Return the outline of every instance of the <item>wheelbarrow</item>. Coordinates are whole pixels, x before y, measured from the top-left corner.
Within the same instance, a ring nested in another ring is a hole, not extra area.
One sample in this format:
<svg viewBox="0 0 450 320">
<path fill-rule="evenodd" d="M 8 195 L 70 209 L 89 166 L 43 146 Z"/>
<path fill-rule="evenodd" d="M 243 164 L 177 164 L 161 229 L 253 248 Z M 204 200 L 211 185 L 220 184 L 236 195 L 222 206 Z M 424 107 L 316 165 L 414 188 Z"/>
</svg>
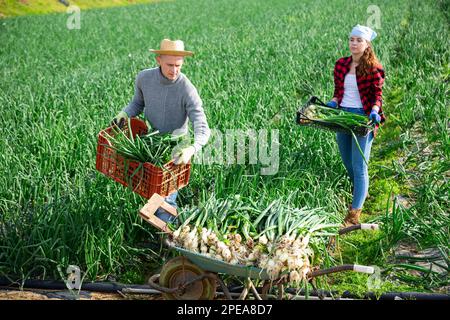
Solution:
<svg viewBox="0 0 450 320">
<path fill-rule="evenodd" d="M 181 255 L 170 260 L 163 265 L 161 272 L 150 277 L 148 284 L 154 289 L 160 291 L 165 299 L 172 300 L 212 300 L 216 295 L 218 285 L 226 299 L 232 300 L 232 294 L 218 274 L 230 275 L 245 279 L 245 284 L 242 291 L 238 295 L 239 300 L 245 299 L 251 292 L 257 300 L 267 300 L 270 287 L 278 286 L 278 299 L 282 299 L 284 295 L 284 287 L 287 283 L 287 277 L 283 276 L 275 280 L 271 279 L 265 270 L 254 266 L 248 266 L 237 264 L 232 264 L 178 247 L 172 240 L 172 231 L 168 228 L 167 223 L 155 216 L 155 212 L 160 207 L 176 218 L 177 210 L 165 202 L 163 197 L 155 193 L 140 211 L 140 215 L 143 219 L 162 231 L 167 235 L 164 242 L 170 249 L 178 251 Z M 352 264 L 346 264 L 329 268 L 312 270 L 307 276 L 308 282 L 316 277 L 328 274 L 346 271 L 352 271 L 370 274 L 374 273 L 374 267 Z M 338 234 L 344 234 L 355 230 L 366 229 L 375 230 L 379 227 L 374 224 L 361 224 L 341 229 Z M 261 294 L 255 286 L 252 280 L 263 280 Z"/>
</svg>

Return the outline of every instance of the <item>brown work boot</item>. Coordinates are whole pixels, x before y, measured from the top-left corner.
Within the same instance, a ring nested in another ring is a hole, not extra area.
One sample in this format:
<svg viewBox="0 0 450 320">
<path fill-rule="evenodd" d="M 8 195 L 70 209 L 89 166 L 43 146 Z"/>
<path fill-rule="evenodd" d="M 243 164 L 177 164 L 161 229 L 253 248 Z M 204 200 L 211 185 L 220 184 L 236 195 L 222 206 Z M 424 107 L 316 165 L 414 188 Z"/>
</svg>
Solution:
<svg viewBox="0 0 450 320">
<path fill-rule="evenodd" d="M 347 227 L 353 225 L 359 224 L 359 218 L 361 214 L 362 209 L 354 209 L 350 206 L 348 213 L 344 220 L 344 226 Z"/>
</svg>

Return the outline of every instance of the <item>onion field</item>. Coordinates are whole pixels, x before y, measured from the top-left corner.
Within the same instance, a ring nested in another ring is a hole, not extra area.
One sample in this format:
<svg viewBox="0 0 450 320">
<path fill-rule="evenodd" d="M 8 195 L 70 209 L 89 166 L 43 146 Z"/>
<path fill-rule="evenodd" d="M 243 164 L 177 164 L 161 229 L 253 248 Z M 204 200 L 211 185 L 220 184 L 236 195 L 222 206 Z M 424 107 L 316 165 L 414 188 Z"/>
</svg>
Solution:
<svg viewBox="0 0 450 320">
<path fill-rule="evenodd" d="M 97 135 L 133 97 L 135 78 L 139 71 L 157 66 L 148 49 L 158 47 L 162 38 L 182 39 L 195 56 L 186 58 L 182 70 L 197 88 L 201 97 L 210 128 L 216 133 L 231 130 L 266 130 L 272 137 L 278 131 L 279 149 L 277 168 L 272 174 L 264 174 L 265 163 L 204 163 L 194 158 L 189 185 L 179 191 L 178 207 L 197 207 L 208 202 L 237 196 L 244 204 L 259 203 L 267 205 L 278 199 L 295 208 L 317 208 L 333 215 L 336 221 L 342 221 L 351 200 L 351 186 L 342 163 L 333 133 L 297 125 L 295 119 L 297 109 L 313 95 L 326 101 L 334 95 L 333 68 L 337 58 L 349 55 L 348 35 L 354 24 L 366 24 L 371 15 L 367 9 L 375 3 L 380 14 L 374 49 L 387 74 L 382 97 L 387 120 L 375 138 L 369 165 L 370 186 L 361 221 L 380 224 L 380 231 L 361 231 L 340 237 L 333 252 L 323 252 L 321 268 L 344 263 L 356 263 L 379 267 L 381 283 L 376 289 L 367 287 L 368 275 L 345 273 L 322 277 L 318 284 L 321 288 L 364 295 L 367 291 L 416 291 L 448 293 L 450 260 L 449 231 L 450 157 L 449 112 L 450 42 L 448 1 L 388 0 L 350 2 L 343 0 L 218 1 L 186 0 L 80 11 L 80 29 L 67 29 L 68 14 L 63 13 L 0 19 L 0 119 L 2 126 L 0 144 L 0 276 L 19 282 L 26 279 L 65 279 L 68 265 L 80 266 L 85 282 L 108 280 L 141 284 L 175 254 L 163 247 L 161 233 L 140 218 L 138 212 L 146 200 L 95 170 Z M 429 251 L 434 254 L 421 260 L 411 255 Z M 220 148 L 220 142 L 212 134 L 209 144 Z"/>
</svg>

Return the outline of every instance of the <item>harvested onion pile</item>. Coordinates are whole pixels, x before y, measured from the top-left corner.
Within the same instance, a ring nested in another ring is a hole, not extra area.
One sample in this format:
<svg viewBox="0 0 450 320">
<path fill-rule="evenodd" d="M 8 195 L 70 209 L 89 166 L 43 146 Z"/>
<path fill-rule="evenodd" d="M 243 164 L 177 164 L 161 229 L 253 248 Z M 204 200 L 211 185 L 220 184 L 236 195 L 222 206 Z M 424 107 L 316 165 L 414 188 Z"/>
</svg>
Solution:
<svg viewBox="0 0 450 320">
<path fill-rule="evenodd" d="M 243 204 L 239 197 L 234 199 L 221 200 L 211 199 L 203 208 L 187 209 L 181 212 L 179 217 L 182 224 L 173 234 L 173 240 L 177 246 L 184 248 L 227 263 L 258 267 L 265 270 L 272 280 L 276 279 L 282 276 L 288 276 L 290 282 L 299 282 L 305 279 L 311 270 L 311 262 L 314 258 L 314 252 L 310 247 L 311 241 L 316 242 L 321 240 L 325 237 L 335 233 L 339 225 L 335 223 L 330 223 L 332 216 L 319 209 L 291 208 L 278 200 L 273 202 L 263 210 L 258 210 L 257 205 L 248 206 Z"/>
</svg>

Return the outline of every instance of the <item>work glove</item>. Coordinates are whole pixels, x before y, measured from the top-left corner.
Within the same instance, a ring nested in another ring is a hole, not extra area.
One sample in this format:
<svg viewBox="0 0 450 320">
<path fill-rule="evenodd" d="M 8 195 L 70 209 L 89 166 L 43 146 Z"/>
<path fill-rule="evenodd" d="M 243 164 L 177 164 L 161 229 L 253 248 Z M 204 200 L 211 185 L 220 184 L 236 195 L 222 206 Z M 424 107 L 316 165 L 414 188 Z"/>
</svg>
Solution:
<svg viewBox="0 0 450 320">
<path fill-rule="evenodd" d="M 326 103 L 326 106 L 333 108 L 337 108 L 338 106 L 337 102 L 333 101 L 335 100 L 330 100 L 330 101 Z"/>
<path fill-rule="evenodd" d="M 191 158 L 194 154 L 196 150 L 195 149 L 193 145 L 183 148 L 178 152 L 174 155 L 174 161 L 175 165 L 183 164 L 187 164 L 190 160 Z"/>
<path fill-rule="evenodd" d="M 120 128 L 122 128 L 127 120 L 128 120 L 128 116 L 126 112 L 122 111 L 120 111 L 114 118 L 111 123 L 111 126 L 115 125 L 119 127 Z"/>
<path fill-rule="evenodd" d="M 378 124 L 379 124 L 381 120 L 381 118 L 377 111 L 373 110 L 372 110 L 369 116 L 369 119 L 373 122 L 371 123 Z"/>
</svg>

